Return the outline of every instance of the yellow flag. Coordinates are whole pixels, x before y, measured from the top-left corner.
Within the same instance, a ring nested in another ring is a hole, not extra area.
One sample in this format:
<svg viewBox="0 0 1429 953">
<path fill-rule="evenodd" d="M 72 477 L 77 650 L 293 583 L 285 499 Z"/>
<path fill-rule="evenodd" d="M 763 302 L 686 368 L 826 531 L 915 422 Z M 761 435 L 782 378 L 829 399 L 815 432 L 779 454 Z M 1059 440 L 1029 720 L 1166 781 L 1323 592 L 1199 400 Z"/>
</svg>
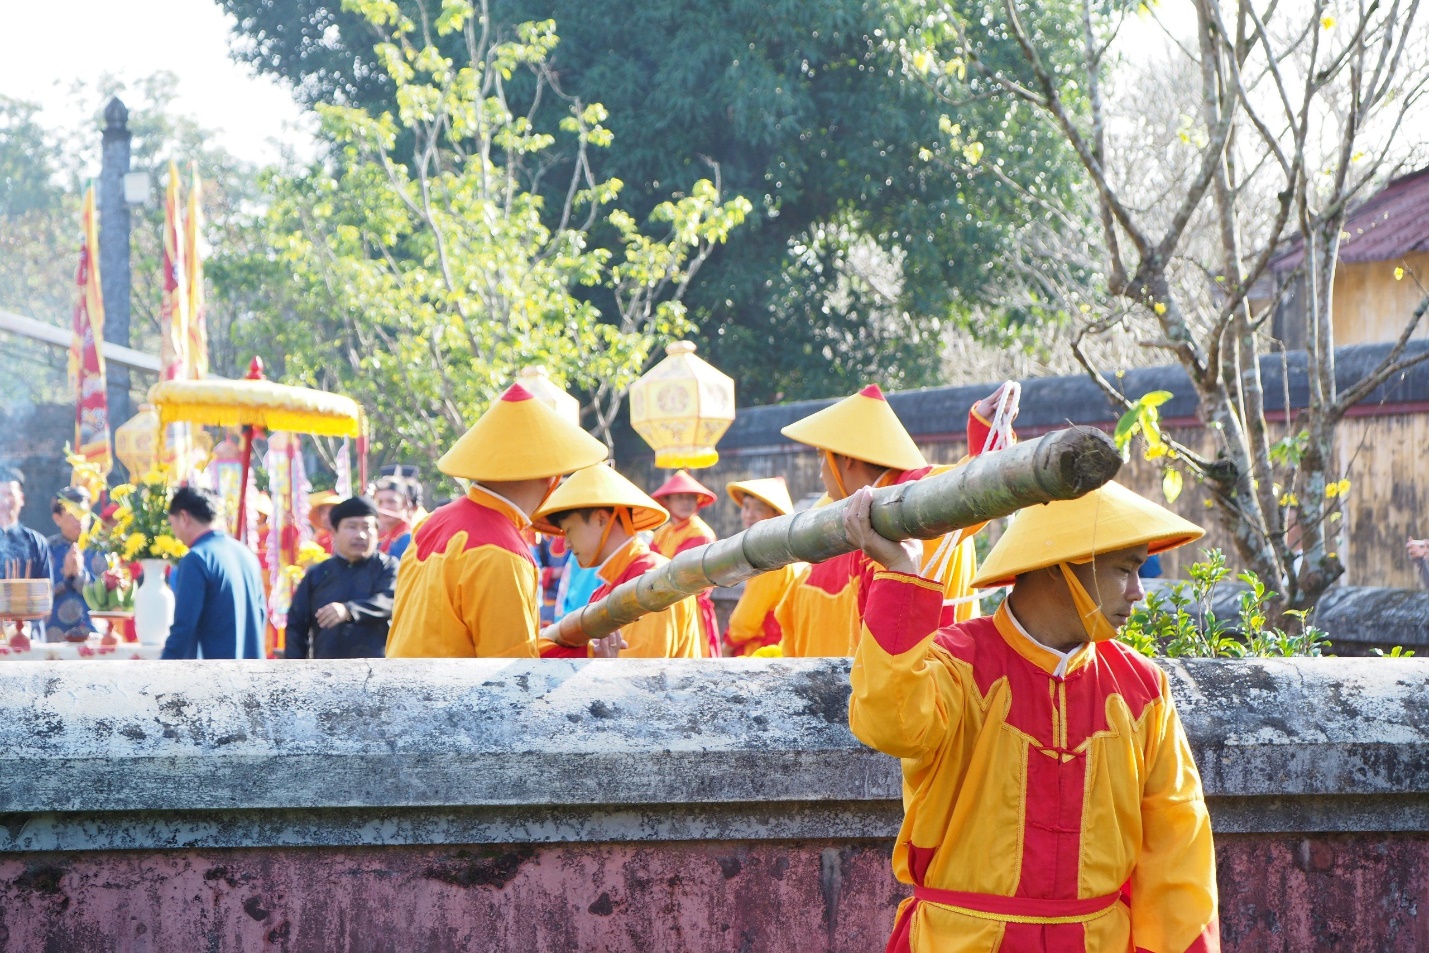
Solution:
<svg viewBox="0 0 1429 953">
<path fill-rule="evenodd" d="M 204 272 L 199 243 L 202 229 L 201 184 L 196 162 L 192 166 L 191 187 L 188 198 L 188 210 L 185 222 L 185 262 L 187 266 L 188 330 L 187 350 L 189 377 L 202 380 L 207 376 L 209 368 L 206 322 L 206 303 L 204 289 Z"/>
<path fill-rule="evenodd" d="M 169 164 L 165 212 L 161 311 L 160 316 L 160 354 L 163 380 L 186 379 L 190 376 L 188 356 L 189 326 L 189 290 L 186 274 L 184 228 L 178 166 L 171 160 Z"/>
</svg>

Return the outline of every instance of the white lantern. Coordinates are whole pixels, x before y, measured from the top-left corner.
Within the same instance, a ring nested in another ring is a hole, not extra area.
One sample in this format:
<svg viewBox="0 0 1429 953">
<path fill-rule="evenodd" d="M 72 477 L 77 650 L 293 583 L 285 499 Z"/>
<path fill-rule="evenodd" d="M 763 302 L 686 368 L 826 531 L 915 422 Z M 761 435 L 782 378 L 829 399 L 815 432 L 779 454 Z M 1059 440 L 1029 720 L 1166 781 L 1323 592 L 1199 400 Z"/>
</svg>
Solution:
<svg viewBox="0 0 1429 953">
<path fill-rule="evenodd" d="M 656 452 L 656 465 L 662 469 L 711 467 L 718 461 L 717 442 L 735 418 L 735 391 L 732 379 L 695 355 L 696 346 L 691 342 L 680 341 L 666 347 L 667 357 L 638 380 L 630 390 L 630 410 L 632 426 Z"/>
</svg>

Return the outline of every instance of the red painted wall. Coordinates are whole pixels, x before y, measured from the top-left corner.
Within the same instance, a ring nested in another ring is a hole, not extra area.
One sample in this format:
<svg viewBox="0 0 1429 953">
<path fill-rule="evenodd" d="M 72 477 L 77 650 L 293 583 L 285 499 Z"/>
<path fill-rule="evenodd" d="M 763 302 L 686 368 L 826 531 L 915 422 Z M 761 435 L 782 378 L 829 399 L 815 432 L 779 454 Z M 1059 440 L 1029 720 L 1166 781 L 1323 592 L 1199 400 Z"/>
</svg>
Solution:
<svg viewBox="0 0 1429 953">
<path fill-rule="evenodd" d="M 438 951 L 564 951 L 860 953 L 882 949 L 902 890 L 888 871 L 887 842 L 581 844 L 526 847 L 261 849 L 11 855 L 0 861 L 0 950 L 9 953 L 172 953 L 260 951 L 387 953 Z M 1409 953 L 1429 947 L 1429 836 L 1222 837 L 1218 840 L 1223 942 L 1226 953 Z"/>
</svg>

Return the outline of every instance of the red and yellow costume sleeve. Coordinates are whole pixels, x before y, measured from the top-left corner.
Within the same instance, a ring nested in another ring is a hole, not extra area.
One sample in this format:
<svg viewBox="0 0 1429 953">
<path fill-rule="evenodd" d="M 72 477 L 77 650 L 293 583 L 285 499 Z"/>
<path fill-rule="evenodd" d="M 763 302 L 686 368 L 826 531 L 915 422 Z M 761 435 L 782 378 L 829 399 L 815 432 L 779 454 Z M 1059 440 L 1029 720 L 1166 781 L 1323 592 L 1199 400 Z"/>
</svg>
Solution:
<svg viewBox="0 0 1429 953">
<path fill-rule="evenodd" d="M 785 595 L 798 580 L 805 566 L 797 563 L 755 576 L 746 582 L 744 591 L 731 614 L 724 638 L 733 655 L 748 655 L 763 647 L 780 643 L 783 634 L 774 611 Z"/>
<path fill-rule="evenodd" d="M 417 531 L 401 561 L 386 652 L 387 657 L 536 657 L 539 619 L 538 571 L 520 532 L 521 517 L 508 506 L 474 487 L 468 496 L 434 512 Z"/>
<path fill-rule="evenodd" d="M 864 631 L 852 667 L 851 728 L 863 742 L 903 760 L 905 816 L 893 857 L 895 875 L 915 891 L 900 907 L 888 950 L 903 953 L 995 953 L 1000 950 L 1123 951 L 1154 953 L 1208 953 L 1219 950 L 1214 854 L 1200 782 L 1162 671 L 1120 642 L 1092 643 L 1075 653 L 1058 676 L 1059 657 L 1020 632 L 1004 604 L 995 616 L 938 629 L 943 589 L 936 581 L 880 572 L 869 586 Z"/>
</svg>

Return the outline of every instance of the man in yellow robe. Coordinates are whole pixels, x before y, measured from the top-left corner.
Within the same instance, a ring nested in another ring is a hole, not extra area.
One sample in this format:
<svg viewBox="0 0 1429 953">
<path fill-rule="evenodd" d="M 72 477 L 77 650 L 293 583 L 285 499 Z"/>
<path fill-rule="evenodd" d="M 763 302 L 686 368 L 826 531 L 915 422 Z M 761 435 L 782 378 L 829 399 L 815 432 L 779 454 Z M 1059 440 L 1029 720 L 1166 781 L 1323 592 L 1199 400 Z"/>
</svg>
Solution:
<svg viewBox="0 0 1429 953">
<path fill-rule="evenodd" d="M 838 501 L 863 487 L 881 487 L 909 482 L 952 469 L 948 466 L 930 466 L 886 400 L 880 388 L 872 384 L 856 394 L 782 429 L 784 436 L 822 451 L 821 477 L 829 500 Z M 860 617 L 866 589 L 875 568 L 861 552 L 854 552 L 810 566 L 776 608 L 776 619 L 783 633 L 782 651 L 787 657 L 852 656 L 861 634 Z M 945 622 L 961 621 L 981 614 L 970 583 L 977 566 L 973 538 L 979 526 L 926 542 L 921 572 L 943 583 Z M 970 410 L 967 426 L 969 453 L 958 465 L 986 450 L 1000 449 L 1014 438 L 1009 428 L 1017 413 L 1017 388 L 1005 384 Z M 1006 428 L 994 433 L 993 417 L 1006 421 Z"/>
<path fill-rule="evenodd" d="M 472 482 L 466 496 L 434 511 L 418 527 L 400 563 L 386 655 L 390 657 L 536 657 L 539 616 L 538 571 L 522 533 L 534 511 L 548 498 L 562 474 L 598 463 L 607 457 L 606 446 L 559 415 L 518 384 L 508 389 L 437 463 L 440 471 Z"/>
<path fill-rule="evenodd" d="M 1143 594 L 1137 570 L 1149 556 L 1200 538 L 1203 530 L 1113 482 L 1077 501 L 1057 502 L 1019 512 L 974 582 L 976 586 L 1014 585 L 995 615 L 939 629 L 942 584 L 919 575 L 920 545 L 883 539 L 869 523 L 871 493 L 860 491 L 844 520 L 851 538 L 883 568 L 870 584 L 862 638 L 853 662 L 850 726 L 860 741 L 902 760 L 905 816 L 894 850 L 894 874 L 914 891 L 899 909 L 888 953 L 1102 953 L 1219 953 L 1214 848 L 1200 780 L 1163 671 L 1114 636 Z"/>
<path fill-rule="evenodd" d="M 609 466 L 602 464 L 579 471 L 561 485 L 535 514 L 534 525 L 542 533 L 564 537 L 573 556 L 583 568 L 595 568 L 603 583 L 592 595 L 591 602 L 605 597 L 616 587 L 670 561 L 649 549 L 637 534 L 661 526 L 669 517 L 665 509 Z M 542 657 L 616 656 L 626 658 L 701 658 L 706 653 L 696 600 L 692 597 L 683 599 L 663 611 L 648 614 L 595 644 L 569 644 L 542 640 Z"/>
<path fill-rule="evenodd" d="M 713 529 L 697 515 L 698 511 L 714 504 L 717 495 L 696 480 L 686 470 L 680 469 L 649 495 L 669 511 L 670 519 L 655 532 L 651 545 L 652 550 L 667 559 L 673 559 L 678 553 L 714 542 L 718 539 Z M 706 589 L 695 598 L 700 612 L 701 624 L 709 656 L 720 655 L 718 626 L 714 604 Z"/>
<path fill-rule="evenodd" d="M 766 647 L 779 645 L 783 634 L 775 614 L 775 608 L 808 568 L 806 563 L 794 563 L 759 575 L 747 581 L 743 593 L 731 614 L 722 642 L 723 654 L 727 656 L 746 656 Z M 741 508 L 741 520 L 746 530 L 764 520 L 792 513 L 794 509 L 785 480 L 781 477 L 729 482 L 727 486 L 728 495 Z"/>
</svg>

